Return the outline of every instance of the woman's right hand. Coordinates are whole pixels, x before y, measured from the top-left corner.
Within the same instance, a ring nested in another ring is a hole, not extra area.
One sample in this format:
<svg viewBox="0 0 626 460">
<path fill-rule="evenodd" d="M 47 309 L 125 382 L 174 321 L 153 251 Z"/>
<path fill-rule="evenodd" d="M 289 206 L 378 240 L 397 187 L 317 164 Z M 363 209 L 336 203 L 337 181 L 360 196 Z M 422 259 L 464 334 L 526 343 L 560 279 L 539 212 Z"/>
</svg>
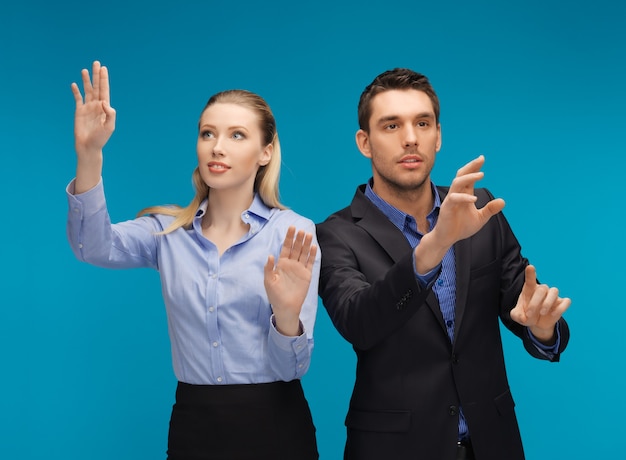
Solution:
<svg viewBox="0 0 626 460">
<path fill-rule="evenodd" d="M 71 88 L 76 104 L 74 128 L 75 147 L 78 158 L 77 173 L 75 188 L 75 193 L 80 193 L 88 190 L 97 184 L 100 179 L 102 168 L 102 150 L 115 128 L 116 111 L 110 106 L 110 96 L 108 70 L 96 60 L 93 64 L 91 80 L 87 68 L 81 71 L 84 93 L 84 99 L 77 84 L 72 82 Z"/>
</svg>

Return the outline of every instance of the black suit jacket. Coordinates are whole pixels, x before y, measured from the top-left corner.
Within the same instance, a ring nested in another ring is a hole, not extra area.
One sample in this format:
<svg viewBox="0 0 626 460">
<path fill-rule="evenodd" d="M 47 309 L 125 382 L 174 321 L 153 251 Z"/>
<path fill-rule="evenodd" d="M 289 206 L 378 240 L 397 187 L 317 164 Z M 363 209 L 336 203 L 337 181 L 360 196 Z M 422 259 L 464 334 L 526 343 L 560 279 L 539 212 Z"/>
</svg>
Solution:
<svg viewBox="0 0 626 460">
<path fill-rule="evenodd" d="M 524 458 L 512 397 L 506 375 L 499 321 L 520 338 L 531 355 L 540 359 L 547 359 L 530 341 L 526 329 L 510 319 L 510 311 L 515 305 L 524 281 L 524 270 L 528 262 L 521 254 L 520 246 L 502 213 L 495 216 L 474 236 L 454 245 L 456 265 L 456 303 L 454 343 L 450 343 L 437 299 L 432 290 L 421 288 L 414 274 L 412 249 L 404 236 L 364 194 L 364 184 L 358 188 L 350 206 L 332 215 L 317 227 L 317 237 L 323 255 L 320 278 L 320 295 L 332 321 L 342 336 L 352 344 L 357 356 L 356 379 L 346 420 L 347 432 L 345 458 L 363 460 L 400 459 L 455 460 L 460 406 L 466 418 L 475 452 L 479 460 L 515 460 Z M 567 323 L 560 319 L 560 352 L 565 348 L 569 338 Z M 486 189 L 476 189 L 478 208 L 493 198 Z M 448 189 L 438 188 L 443 200 Z M 558 353 L 550 360 L 558 361 Z"/>
</svg>

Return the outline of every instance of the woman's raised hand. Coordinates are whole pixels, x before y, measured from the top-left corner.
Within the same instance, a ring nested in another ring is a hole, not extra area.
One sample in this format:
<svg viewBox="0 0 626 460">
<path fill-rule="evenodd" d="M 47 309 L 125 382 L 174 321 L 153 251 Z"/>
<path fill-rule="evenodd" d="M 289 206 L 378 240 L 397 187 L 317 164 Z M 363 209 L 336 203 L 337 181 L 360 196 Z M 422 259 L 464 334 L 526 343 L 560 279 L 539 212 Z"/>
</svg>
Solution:
<svg viewBox="0 0 626 460">
<path fill-rule="evenodd" d="M 102 150 L 115 128 L 116 111 L 110 106 L 110 95 L 108 69 L 95 60 L 93 64 L 91 80 L 88 69 L 83 69 L 81 73 L 84 92 L 84 99 L 77 84 L 72 82 L 71 88 L 76 103 L 74 127 L 75 147 L 78 159 L 75 187 L 75 193 L 81 193 L 90 189 L 96 185 L 100 179 L 102 171 Z"/>
<path fill-rule="evenodd" d="M 76 104 L 74 132 L 75 138 L 75 147 L 78 155 L 100 152 L 115 129 L 115 111 L 110 105 L 110 95 L 108 70 L 96 60 L 93 64 L 91 80 L 88 69 L 83 69 L 81 73 L 84 92 L 84 99 L 77 84 L 72 82 L 71 87 Z"/>
</svg>

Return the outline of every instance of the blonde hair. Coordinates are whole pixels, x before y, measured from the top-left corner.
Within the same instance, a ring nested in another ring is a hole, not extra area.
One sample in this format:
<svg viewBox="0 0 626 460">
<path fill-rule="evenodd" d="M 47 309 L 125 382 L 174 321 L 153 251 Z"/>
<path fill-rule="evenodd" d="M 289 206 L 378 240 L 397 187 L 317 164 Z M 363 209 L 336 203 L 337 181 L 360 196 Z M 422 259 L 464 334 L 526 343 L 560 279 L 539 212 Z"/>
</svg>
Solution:
<svg viewBox="0 0 626 460">
<path fill-rule="evenodd" d="M 273 152 L 268 165 L 260 166 L 257 172 L 254 184 L 254 192 L 258 193 L 261 199 L 268 207 L 285 208 L 279 201 L 279 182 L 281 159 L 281 154 L 275 119 L 269 106 L 263 98 L 256 94 L 246 90 L 235 89 L 220 92 L 214 95 L 209 99 L 202 112 L 216 103 L 228 103 L 235 104 L 249 108 L 258 115 L 264 145 L 273 144 Z M 173 206 L 152 206 L 139 211 L 138 216 L 150 214 L 161 214 L 175 217 L 174 221 L 164 230 L 160 234 L 170 233 L 181 227 L 190 228 L 200 205 L 204 199 L 208 197 L 210 189 L 201 177 L 197 166 L 192 175 L 192 181 L 196 192 L 194 197 L 187 207 Z"/>
</svg>

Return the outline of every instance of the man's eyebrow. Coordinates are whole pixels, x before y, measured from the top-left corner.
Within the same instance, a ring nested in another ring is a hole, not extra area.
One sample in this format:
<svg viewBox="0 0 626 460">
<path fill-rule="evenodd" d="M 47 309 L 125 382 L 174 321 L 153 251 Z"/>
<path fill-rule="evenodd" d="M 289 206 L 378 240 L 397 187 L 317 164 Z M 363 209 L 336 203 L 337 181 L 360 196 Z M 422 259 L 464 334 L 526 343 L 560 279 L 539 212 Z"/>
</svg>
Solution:
<svg viewBox="0 0 626 460">
<path fill-rule="evenodd" d="M 432 112 L 421 112 L 423 113 L 418 113 L 415 118 L 429 118 L 433 119 L 435 118 L 435 114 Z"/>
<path fill-rule="evenodd" d="M 378 124 L 382 124 L 387 122 L 399 120 L 397 119 L 401 118 L 397 115 L 387 115 L 389 116 L 384 116 L 378 119 L 376 123 Z"/>
<path fill-rule="evenodd" d="M 387 122 L 396 121 L 402 118 L 398 115 L 388 115 L 382 117 L 377 120 L 377 124 L 382 124 Z M 430 112 L 421 112 L 412 117 L 415 119 L 424 119 L 422 118 L 434 119 L 435 117 L 434 113 Z"/>
</svg>

